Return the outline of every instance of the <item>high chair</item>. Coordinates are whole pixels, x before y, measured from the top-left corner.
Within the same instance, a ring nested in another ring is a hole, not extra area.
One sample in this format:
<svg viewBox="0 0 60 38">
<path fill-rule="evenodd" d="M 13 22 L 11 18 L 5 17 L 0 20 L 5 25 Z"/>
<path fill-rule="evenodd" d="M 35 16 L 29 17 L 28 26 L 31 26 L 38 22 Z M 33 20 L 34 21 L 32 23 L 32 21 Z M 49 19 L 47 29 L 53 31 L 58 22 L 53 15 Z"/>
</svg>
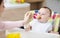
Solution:
<svg viewBox="0 0 60 38">
<path fill-rule="evenodd" d="M 50 23 L 52 23 L 53 27 L 52 27 L 53 29 L 52 30 L 53 32 L 58 32 L 59 22 L 60 21 L 60 14 L 58 14 L 56 13 L 54 14 L 54 12 L 52 12 L 51 18 L 49 20 Z M 33 16 L 33 19 L 36 19 L 37 18 L 37 15 L 36 14 L 38 14 L 38 10 L 27 11 L 30 13 L 34 14 Z M 28 21 L 31 21 L 32 19 Z M 36 12 L 37 12 L 37 13 Z M 36 14 L 35 14 L 36 13 Z"/>
</svg>

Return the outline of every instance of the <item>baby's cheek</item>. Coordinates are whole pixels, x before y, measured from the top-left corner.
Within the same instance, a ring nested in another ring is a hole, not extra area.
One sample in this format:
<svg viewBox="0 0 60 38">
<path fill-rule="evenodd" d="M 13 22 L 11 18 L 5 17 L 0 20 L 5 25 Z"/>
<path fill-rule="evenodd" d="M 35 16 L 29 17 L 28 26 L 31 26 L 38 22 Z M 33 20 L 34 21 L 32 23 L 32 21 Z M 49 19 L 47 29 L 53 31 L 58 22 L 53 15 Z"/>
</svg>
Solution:
<svg viewBox="0 0 60 38">
<path fill-rule="evenodd" d="M 51 17 L 47 17 L 45 19 L 47 20 Z"/>
<path fill-rule="evenodd" d="M 41 18 L 45 18 L 47 17 L 43 15 L 42 17 L 41 15 Z"/>
<path fill-rule="evenodd" d="M 43 19 L 48 19 L 50 17 L 44 16 L 40 17 Z"/>
</svg>

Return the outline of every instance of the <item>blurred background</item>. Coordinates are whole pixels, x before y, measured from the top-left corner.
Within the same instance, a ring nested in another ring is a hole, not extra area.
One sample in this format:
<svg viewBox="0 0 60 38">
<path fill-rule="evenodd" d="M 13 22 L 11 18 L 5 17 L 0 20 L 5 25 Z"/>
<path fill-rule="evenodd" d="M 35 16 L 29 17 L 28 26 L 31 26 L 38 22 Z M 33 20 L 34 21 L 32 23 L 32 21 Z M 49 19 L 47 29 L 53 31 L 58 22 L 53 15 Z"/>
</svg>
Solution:
<svg viewBox="0 0 60 38">
<path fill-rule="evenodd" d="M 45 0 L 45 4 L 43 5 L 49 6 L 47 7 L 51 8 L 51 10 L 55 11 L 59 13 L 60 13 L 60 0 Z"/>
<path fill-rule="evenodd" d="M 60 14 L 60 0 L 4 0 L 5 6 L 5 10 L 1 17 L 2 18 L 4 19 L 1 19 L 5 21 L 8 20 L 13 21 L 22 20 L 24 18 L 24 14 L 28 11 L 33 10 L 39 10 L 41 7 L 46 6 L 50 8 L 51 8 L 51 10 Z"/>
</svg>

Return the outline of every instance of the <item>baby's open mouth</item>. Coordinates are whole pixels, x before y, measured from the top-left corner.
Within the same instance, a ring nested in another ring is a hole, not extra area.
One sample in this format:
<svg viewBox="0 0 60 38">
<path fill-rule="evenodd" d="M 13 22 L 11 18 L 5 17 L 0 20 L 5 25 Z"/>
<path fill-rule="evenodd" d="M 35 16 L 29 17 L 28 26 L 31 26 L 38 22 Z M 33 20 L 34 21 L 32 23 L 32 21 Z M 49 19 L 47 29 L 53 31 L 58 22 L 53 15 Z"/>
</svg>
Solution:
<svg viewBox="0 0 60 38">
<path fill-rule="evenodd" d="M 41 19 L 41 16 L 39 15 L 37 15 L 37 19 Z"/>
</svg>

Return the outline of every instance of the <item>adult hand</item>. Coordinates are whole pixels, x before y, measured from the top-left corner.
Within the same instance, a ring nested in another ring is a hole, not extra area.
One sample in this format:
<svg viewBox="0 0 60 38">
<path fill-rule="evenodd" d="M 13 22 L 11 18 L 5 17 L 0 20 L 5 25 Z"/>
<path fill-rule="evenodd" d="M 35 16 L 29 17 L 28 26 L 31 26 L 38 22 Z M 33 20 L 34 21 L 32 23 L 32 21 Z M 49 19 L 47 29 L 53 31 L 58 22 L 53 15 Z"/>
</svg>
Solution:
<svg viewBox="0 0 60 38">
<path fill-rule="evenodd" d="M 32 17 L 32 13 L 28 12 L 27 12 L 24 17 L 24 20 L 25 24 L 29 23 L 29 21 Z"/>
</svg>

